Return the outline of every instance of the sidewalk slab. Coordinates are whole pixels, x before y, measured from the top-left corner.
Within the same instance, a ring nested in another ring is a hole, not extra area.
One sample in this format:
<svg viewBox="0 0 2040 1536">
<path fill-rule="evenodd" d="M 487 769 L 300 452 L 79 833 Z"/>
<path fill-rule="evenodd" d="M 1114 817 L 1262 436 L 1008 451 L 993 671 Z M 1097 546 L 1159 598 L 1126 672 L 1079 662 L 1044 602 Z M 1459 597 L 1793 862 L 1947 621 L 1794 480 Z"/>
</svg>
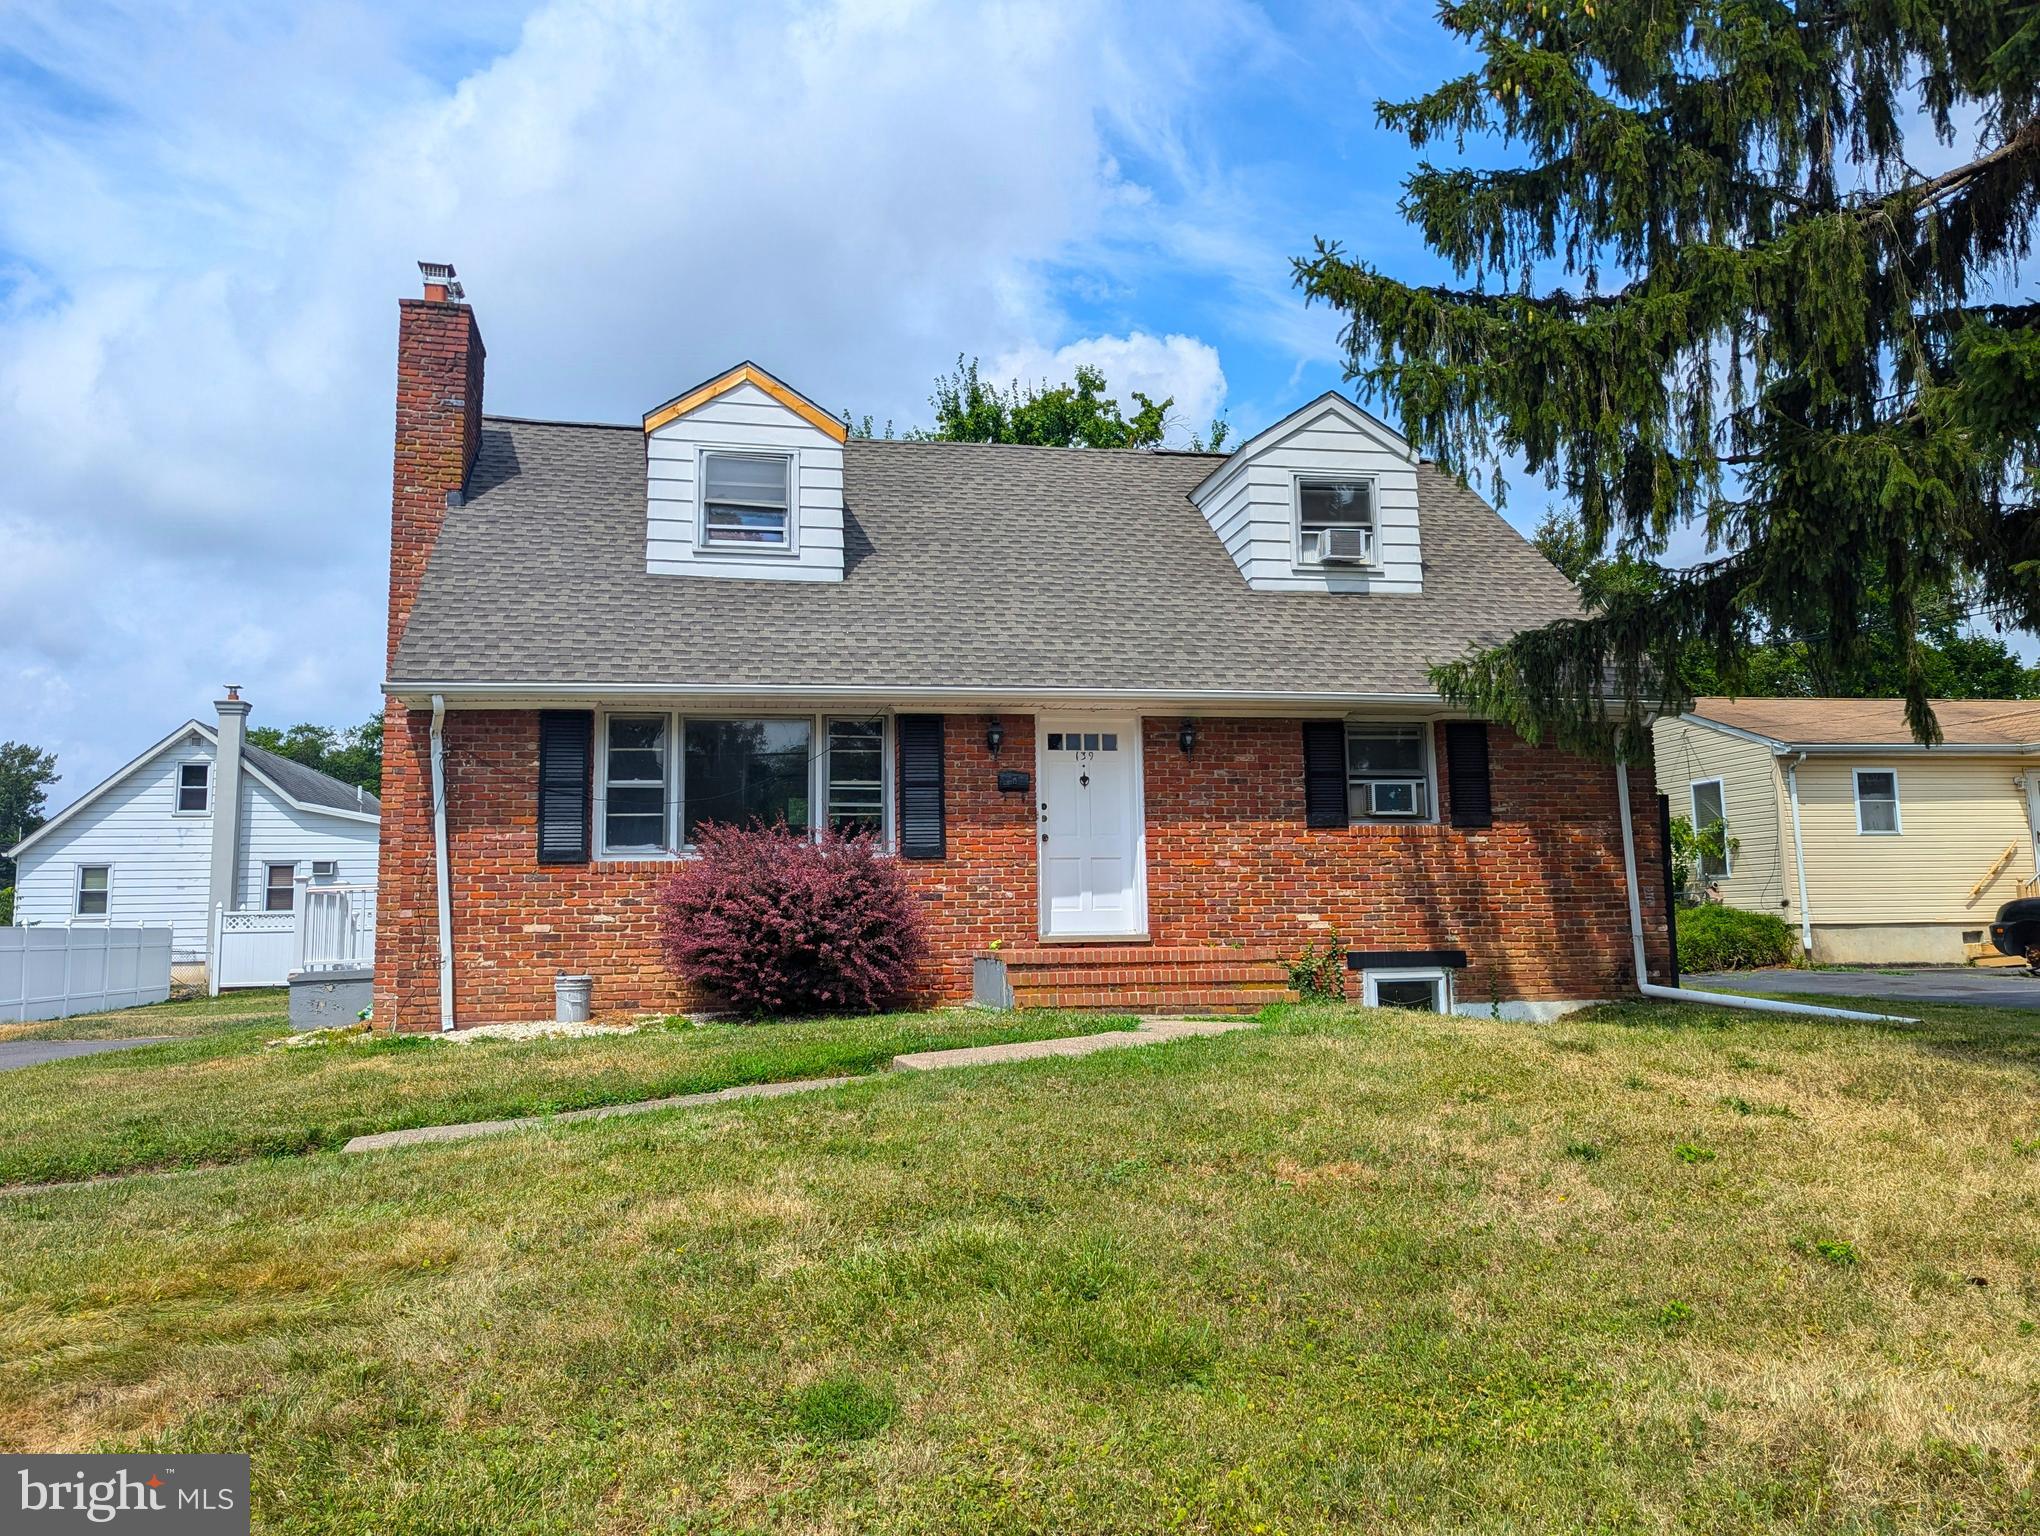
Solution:
<svg viewBox="0 0 2040 1536">
<path fill-rule="evenodd" d="M 1145 1019 L 1133 1030 L 1038 1041 L 908 1053 L 896 1056 L 891 1064 L 893 1070 L 922 1071 L 975 1066 L 1052 1057 L 1077 1057 L 1105 1050 L 1162 1043 L 1175 1039 L 1218 1035 L 1256 1026 L 1251 1018 L 1206 1019 Z"/>
<path fill-rule="evenodd" d="M 342 1153 L 355 1153 L 428 1143 L 457 1141 L 559 1124 L 709 1105 L 743 1099 L 772 1098 L 835 1087 L 856 1080 L 848 1075 L 829 1078 L 740 1085 L 710 1092 L 561 1112 L 556 1114 L 447 1125 L 417 1127 L 355 1137 L 342 1146 Z"/>
</svg>

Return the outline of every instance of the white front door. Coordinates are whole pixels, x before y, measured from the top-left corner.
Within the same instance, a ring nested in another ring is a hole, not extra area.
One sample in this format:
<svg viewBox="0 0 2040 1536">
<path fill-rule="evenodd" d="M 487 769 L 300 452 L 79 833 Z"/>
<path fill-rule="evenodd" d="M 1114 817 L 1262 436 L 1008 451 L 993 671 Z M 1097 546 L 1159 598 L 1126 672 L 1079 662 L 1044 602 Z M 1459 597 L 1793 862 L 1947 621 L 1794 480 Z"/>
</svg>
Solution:
<svg viewBox="0 0 2040 1536">
<path fill-rule="evenodd" d="M 1038 724 L 1041 915 L 1042 933 L 1049 937 L 1138 935 L 1145 931 L 1141 827 L 1141 772 L 1138 721 L 1043 717 Z"/>
</svg>

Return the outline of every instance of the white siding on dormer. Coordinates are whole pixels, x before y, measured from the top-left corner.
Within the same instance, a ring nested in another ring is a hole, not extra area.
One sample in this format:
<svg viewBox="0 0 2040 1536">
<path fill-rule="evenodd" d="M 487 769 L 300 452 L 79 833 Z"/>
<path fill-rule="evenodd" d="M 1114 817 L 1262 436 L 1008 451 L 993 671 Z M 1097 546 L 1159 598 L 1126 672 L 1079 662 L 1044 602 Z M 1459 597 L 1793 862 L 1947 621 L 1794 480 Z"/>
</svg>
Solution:
<svg viewBox="0 0 2040 1536">
<path fill-rule="evenodd" d="M 840 443 L 747 382 L 652 431 L 647 438 L 647 571 L 653 574 L 780 580 L 839 581 L 844 570 L 843 451 Z M 699 542 L 698 463 L 703 449 L 789 452 L 794 459 L 795 552 L 744 552 L 702 547 Z"/>
<path fill-rule="evenodd" d="M 1348 402 L 1324 397 L 1246 444 L 1197 492 L 1197 504 L 1252 589 L 1264 591 L 1416 593 L 1423 589 L 1416 463 L 1404 441 Z M 1304 565 L 1297 560 L 1296 484 L 1299 477 L 1372 477 L 1376 501 L 1376 564 L 1366 567 Z"/>
</svg>

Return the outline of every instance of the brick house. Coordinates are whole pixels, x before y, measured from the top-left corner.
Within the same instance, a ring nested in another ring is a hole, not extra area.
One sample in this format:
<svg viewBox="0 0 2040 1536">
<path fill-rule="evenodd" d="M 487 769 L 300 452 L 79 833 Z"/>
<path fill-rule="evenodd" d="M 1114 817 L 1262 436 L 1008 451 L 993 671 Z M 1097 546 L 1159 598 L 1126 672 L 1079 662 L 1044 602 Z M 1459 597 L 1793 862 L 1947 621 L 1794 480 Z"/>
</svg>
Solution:
<svg viewBox="0 0 2040 1536">
<path fill-rule="evenodd" d="M 1577 610 L 1572 588 L 1482 501 L 1349 401 L 1329 393 L 1225 454 L 846 440 L 844 424 L 753 364 L 744 363 L 620 427 L 484 415 L 482 337 L 449 269 L 429 267 L 425 297 L 400 304 L 376 1020 L 403 1029 L 550 1016 L 555 973 L 591 972 L 598 1011 L 686 1006 L 655 944 L 654 893 L 703 821 L 759 818 L 866 828 L 888 841 L 924 898 L 936 950 L 931 993 L 1166 1008 L 1250 1006 L 1280 990 L 1285 960 L 1336 941 L 1354 998 L 1537 1016 L 1632 987 L 1632 918 L 1616 772 L 1458 716 L 1431 689 L 1426 665 Z M 1655 968 L 1665 963 L 1655 799 L 1646 768 L 1631 783 L 1641 919 Z"/>
</svg>

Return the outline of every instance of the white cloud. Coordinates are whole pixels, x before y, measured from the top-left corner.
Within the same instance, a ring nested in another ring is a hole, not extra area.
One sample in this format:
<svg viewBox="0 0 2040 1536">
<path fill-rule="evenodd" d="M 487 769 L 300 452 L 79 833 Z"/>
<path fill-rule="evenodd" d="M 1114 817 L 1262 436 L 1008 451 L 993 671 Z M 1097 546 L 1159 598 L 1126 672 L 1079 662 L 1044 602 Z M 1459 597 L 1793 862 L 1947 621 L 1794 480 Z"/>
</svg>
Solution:
<svg viewBox="0 0 2040 1536">
<path fill-rule="evenodd" d="M 1225 403 L 1226 383 L 1216 348 L 1194 337 L 1172 334 L 1159 338 L 1137 330 L 1125 336 L 1101 336 L 1081 339 L 1051 350 L 1037 344 L 1010 350 L 998 356 L 984 372 L 993 382 L 1052 383 L 1069 381 L 1080 364 L 1100 369 L 1123 412 L 1130 416 L 1136 408 L 1132 395 L 1137 391 L 1158 402 L 1173 399 L 1168 415 L 1170 442 L 1181 447 L 1194 435 L 1203 436 Z"/>
<path fill-rule="evenodd" d="M 458 263 L 490 347 L 487 404 L 497 412 L 624 420 L 740 356 L 754 356 L 830 406 L 919 421 L 930 379 L 962 350 L 1005 359 L 1099 360 L 1115 388 L 1176 395 L 1178 416 L 1200 430 L 1226 392 L 1216 352 L 1195 337 L 1131 334 L 1072 342 L 1048 275 L 1076 252 L 1137 249 L 1182 215 L 1184 189 L 1133 183 L 1114 159 L 1117 144 L 1165 167 L 1175 159 L 1176 121 L 1260 23 L 1232 0 L 1146 6 L 863 0 L 708 7 L 556 0 L 508 32 L 492 6 L 215 5 L 200 15 L 148 0 L 92 11 L 53 1 L 10 8 L 9 43 L 25 66 L 0 77 L 0 529 L 11 553 L 0 575 L 0 732 L 59 750 L 67 799 L 233 681 L 246 683 L 262 722 L 359 719 L 379 704 L 396 298 L 416 290 L 415 257 Z"/>
</svg>

